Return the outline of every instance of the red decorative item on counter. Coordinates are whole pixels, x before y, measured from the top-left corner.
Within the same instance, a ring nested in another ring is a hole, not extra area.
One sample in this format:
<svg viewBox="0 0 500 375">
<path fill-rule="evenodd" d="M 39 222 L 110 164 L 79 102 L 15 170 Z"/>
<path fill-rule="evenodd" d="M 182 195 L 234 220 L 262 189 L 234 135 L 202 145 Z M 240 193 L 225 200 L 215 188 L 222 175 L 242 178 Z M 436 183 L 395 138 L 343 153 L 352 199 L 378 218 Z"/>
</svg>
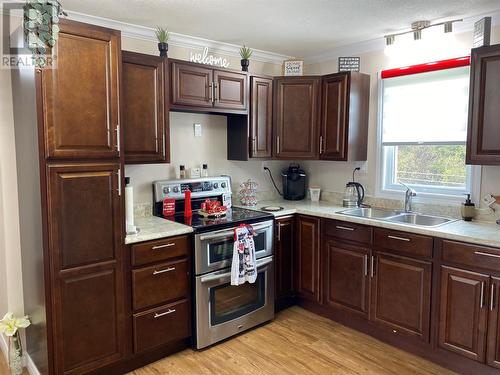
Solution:
<svg viewBox="0 0 500 375">
<path fill-rule="evenodd" d="M 227 211 L 228 210 L 226 206 L 221 205 L 220 201 L 207 199 L 200 205 L 199 215 L 205 217 L 218 217 L 226 215 Z"/>
<path fill-rule="evenodd" d="M 191 192 L 188 188 L 184 193 L 185 197 L 185 204 L 184 213 L 184 217 L 192 217 L 191 198 Z"/>
<path fill-rule="evenodd" d="M 163 212 L 163 217 L 167 217 L 174 216 L 175 214 L 175 199 L 173 198 L 168 197 L 164 199 L 163 203 L 163 207 L 162 214 Z"/>
</svg>

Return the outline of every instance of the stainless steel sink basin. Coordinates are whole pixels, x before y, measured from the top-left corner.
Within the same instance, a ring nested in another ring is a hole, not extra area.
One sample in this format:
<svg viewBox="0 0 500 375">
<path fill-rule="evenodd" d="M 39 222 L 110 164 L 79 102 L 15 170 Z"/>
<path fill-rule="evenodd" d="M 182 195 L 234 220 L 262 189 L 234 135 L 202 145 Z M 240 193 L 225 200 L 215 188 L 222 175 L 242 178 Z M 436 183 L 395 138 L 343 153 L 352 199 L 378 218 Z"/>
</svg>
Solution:
<svg viewBox="0 0 500 375">
<path fill-rule="evenodd" d="M 434 227 L 455 221 L 455 219 L 426 215 L 410 212 L 405 212 L 372 208 L 353 208 L 340 211 L 338 213 L 350 216 L 360 217 L 385 221 L 389 222 L 406 224 L 419 226 Z"/>
<path fill-rule="evenodd" d="M 449 222 L 454 221 L 454 219 L 425 215 L 414 213 L 401 213 L 401 214 L 394 216 L 386 218 L 385 220 L 390 222 L 410 224 L 413 225 L 432 227 L 441 225 Z"/>
</svg>

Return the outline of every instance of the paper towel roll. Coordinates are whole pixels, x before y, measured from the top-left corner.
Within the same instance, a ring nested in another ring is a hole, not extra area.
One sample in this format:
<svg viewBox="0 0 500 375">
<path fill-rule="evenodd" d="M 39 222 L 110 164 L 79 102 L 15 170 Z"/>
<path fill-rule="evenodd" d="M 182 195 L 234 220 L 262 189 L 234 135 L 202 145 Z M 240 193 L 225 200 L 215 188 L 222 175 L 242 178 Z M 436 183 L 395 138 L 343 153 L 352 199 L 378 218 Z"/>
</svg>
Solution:
<svg viewBox="0 0 500 375">
<path fill-rule="evenodd" d="M 131 186 L 126 186 L 125 189 L 125 204 L 126 224 L 126 228 L 127 234 L 130 234 L 137 233 L 137 229 L 134 224 L 134 212 L 133 191 L 133 187 Z"/>
</svg>

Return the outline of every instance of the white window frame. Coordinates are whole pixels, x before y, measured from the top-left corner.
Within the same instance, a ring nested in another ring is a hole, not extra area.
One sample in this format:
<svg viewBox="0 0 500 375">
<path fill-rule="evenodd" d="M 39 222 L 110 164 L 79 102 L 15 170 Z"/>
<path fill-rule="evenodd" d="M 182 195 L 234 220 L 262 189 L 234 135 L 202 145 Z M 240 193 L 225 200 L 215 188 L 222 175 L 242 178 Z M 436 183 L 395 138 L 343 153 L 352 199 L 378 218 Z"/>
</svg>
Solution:
<svg viewBox="0 0 500 375">
<path fill-rule="evenodd" d="M 381 72 L 378 73 L 378 104 L 377 127 L 377 132 L 376 189 L 376 196 L 383 198 L 394 199 L 400 199 L 406 189 L 402 185 L 390 183 L 388 181 L 394 174 L 388 174 L 385 167 L 384 158 L 385 148 L 382 143 L 383 129 L 383 106 L 384 80 L 381 76 Z M 462 190 L 456 194 L 449 194 L 450 189 L 443 189 L 414 185 L 410 186 L 416 190 L 417 195 L 414 199 L 415 202 L 445 204 L 453 204 L 458 205 L 465 199 Z M 482 170 L 481 166 L 467 165 L 467 174 L 468 176 L 466 190 L 471 193 L 471 198 L 477 202 L 480 200 L 480 194 Z M 392 162 L 389 166 L 393 171 L 394 166 Z"/>
</svg>

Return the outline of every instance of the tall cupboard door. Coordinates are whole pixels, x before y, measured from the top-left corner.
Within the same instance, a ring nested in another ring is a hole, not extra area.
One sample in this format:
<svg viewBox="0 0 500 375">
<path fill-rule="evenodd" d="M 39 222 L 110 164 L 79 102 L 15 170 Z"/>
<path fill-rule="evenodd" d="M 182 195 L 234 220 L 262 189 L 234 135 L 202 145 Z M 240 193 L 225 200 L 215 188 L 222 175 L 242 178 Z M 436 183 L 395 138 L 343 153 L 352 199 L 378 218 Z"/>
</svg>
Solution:
<svg viewBox="0 0 500 375">
<path fill-rule="evenodd" d="M 39 72 L 40 78 L 39 96 L 44 135 L 45 157 L 50 159 L 65 158 L 111 158 L 119 156 L 119 140 L 120 123 L 119 108 L 120 56 L 121 52 L 119 31 L 99 27 L 61 19 L 59 38 L 57 44 L 57 69 L 43 69 Z"/>
<path fill-rule="evenodd" d="M 296 251 L 296 289 L 299 297 L 314 302 L 320 302 L 320 219 L 315 217 L 305 216 L 297 216 Z"/>
<path fill-rule="evenodd" d="M 472 50 L 471 57 L 471 74 L 469 98 L 469 117 L 467 141 L 467 153 L 466 158 L 468 164 L 483 164 L 500 165 L 500 132 L 499 127 L 500 107 L 498 104 L 500 101 L 500 72 L 500 44 L 483 47 Z"/>
<path fill-rule="evenodd" d="M 278 218 L 275 223 L 275 269 L 276 293 L 275 295 L 277 304 L 281 304 L 286 305 L 294 294 L 294 287 L 293 283 L 294 279 L 293 270 L 294 230 L 294 225 L 295 221 L 293 217 Z"/>
<path fill-rule="evenodd" d="M 124 51 L 122 52 L 123 110 L 124 144 L 125 160 L 128 163 L 169 162 L 169 147 L 168 126 L 169 120 L 167 98 L 167 87 L 166 60 L 160 57 Z"/>
<path fill-rule="evenodd" d="M 53 328 L 55 344 L 53 354 L 56 374 L 81 374 L 120 360 L 124 354 L 124 305 L 122 260 L 122 233 L 119 172 L 120 165 L 116 163 L 87 163 L 85 164 L 56 164 L 47 166 L 47 184 L 49 257 L 48 261 L 52 272 L 50 281 L 52 301 Z"/>
<path fill-rule="evenodd" d="M 488 332 L 487 355 L 487 364 L 500 369 L 500 309 L 498 301 L 500 290 L 500 278 L 491 278 L 491 282 L 489 290 L 489 297 L 488 306 L 490 311 L 489 314 Z"/>
<path fill-rule="evenodd" d="M 219 70 L 214 70 L 213 75 L 214 83 L 214 108 L 234 110 L 245 110 L 247 107 L 247 73 L 238 73 Z"/>
<path fill-rule="evenodd" d="M 190 106 L 212 108 L 214 100 L 213 79 L 213 69 L 202 67 L 196 64 L 182 63 L 176 61 L 171 63 L 171 105 Z"/>
<path fill-rule="evenodd" d="M 251 157 L 272 157 L 272 138 L 273 94 L 273 83 L 272 79 L 255 76 L 251 76 L 250 107 L 250 153 Z"/>
<path fill-rule="evenodd" d="M 319 112 L 320 78 L 316 77 L 282 77 L 275 79 L 274 83 L 275 95 L 275 102 L 274 107 L 275 115 L 274 145 L 273 145 L 275 157 L 279 159 L 318 159 L 319 155 Z"/>
<path fill-rule="evenodd" d="M 442 266 L 441 271 L 441 286 L 439 332 L 439 346 L 478 362 L 484 362 L 488 311 L 487 307 L 486 296 L 489 279 L 488 275 Z"/>
</svg>

